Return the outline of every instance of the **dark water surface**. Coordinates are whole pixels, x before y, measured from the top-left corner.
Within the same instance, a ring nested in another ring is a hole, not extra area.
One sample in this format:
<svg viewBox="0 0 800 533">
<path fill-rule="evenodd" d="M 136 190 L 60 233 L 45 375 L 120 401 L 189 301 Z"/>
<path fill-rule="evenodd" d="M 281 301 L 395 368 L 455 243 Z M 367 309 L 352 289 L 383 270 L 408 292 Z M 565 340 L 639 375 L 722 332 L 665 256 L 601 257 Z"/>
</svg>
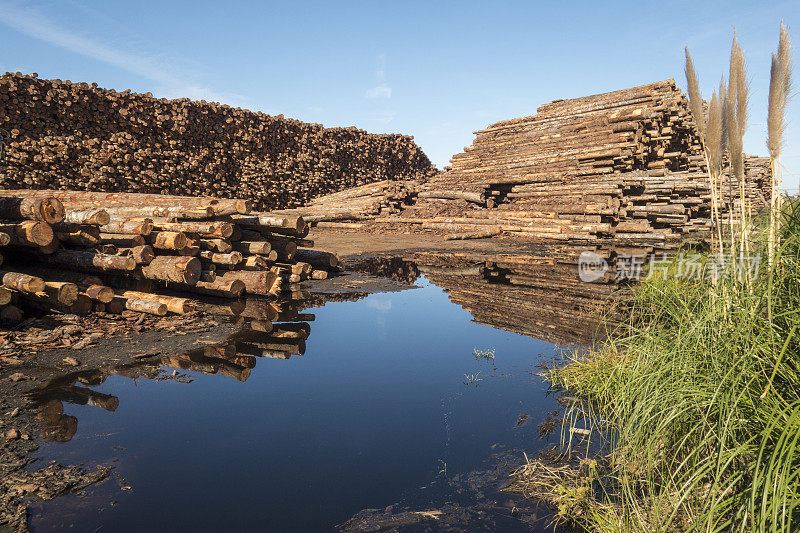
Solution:
<svg viewBox="0 0 800 533">
<path fill-rule="evenodd" d="M 72 495 L 32 506 L 31 526 L 34 530 L 119 531 L 214 530 L 310 531 L 331 530 L 361 510 L 399 504 L 425 510 L 468 497 L 464 490 L 455 489 L 452 480 L 464 480 L 469 473 L 493 468 L 501 451 L 517 462 L 545 446 L 537 425 L 559 407 L 537 373 L 557 353 L 554 345 L 533 338 L 471 322 L 471 314 L 449 301 L 442 289 L 421 279 L 419 288 L 393 293 L 374 294 L 356 302 L 330 303 L 316 309 L 304 355 L 284 359 L 260 358 L 243 383 L 224 375 L 185 371 L 194 381 L 136 379 L 115 375 L 96 385 L 75 384 L 119 399 L 114 411 L 99 408 L 97 400 L 75 403 L 63 402 L 65 414 L 77 417 L 77 431 L 68 442 L 45 443 L 38 457 L 67 464 L 113 465 L 112 479 L 80 496 Z M 497 510 L 507 521 L 494 522 L 497 528 L 542 529 L 548 521 L 532 526 L 511 519 L 510 507 Z M 494 350 L 494 360 L 475 357 L 474 350 Z M 512 496 L 500 495 L 497 501 L 514 500 Z M 528 415 L 528 422 L 519 424 L 521 415 Z"/>
</svg>

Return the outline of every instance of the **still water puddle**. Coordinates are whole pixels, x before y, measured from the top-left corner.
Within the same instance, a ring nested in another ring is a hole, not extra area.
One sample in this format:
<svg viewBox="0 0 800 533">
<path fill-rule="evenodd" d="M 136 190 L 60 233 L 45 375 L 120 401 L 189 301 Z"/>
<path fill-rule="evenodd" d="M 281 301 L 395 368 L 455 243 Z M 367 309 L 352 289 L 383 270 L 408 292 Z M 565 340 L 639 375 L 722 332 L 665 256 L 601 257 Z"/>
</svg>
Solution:
<svg viewBox="0 0 800 533">
<path fill-rule="evenodd" d="M 425 527 L 516 530 L 553 530 L 546 512 L 534 521 L 529 504 L 497 490 L 514 466 L 559 438 L 557 433 L 541 438 L 539 425 L 560 408 L 537 373 L 560 352 L 557 345 L 513 332 L 513 316 L 499 316 L 510 332 L 473 322 L 473 314 L 455 304 L 442 289 L 421 277 L 415 289 L 370 295 L 358 301 L 328 303 L 288 324 L 275 323 L 272 333 L 259 332 L 260 323 L 226 343 L 202 345 L 190 353 L 165 356 L 157 363 L 68 377 L 52 385 L 38 399 L 41 420 L 54 442 L 44 443 L 37 455 L 44 461 L 114 467 L 110 480 L 83 492 L 32 506 L 32 530 L 70 529 L 84 531 L 199 530 L 332 531 L 365 509 L 350 525 L 367 529 L 391 515 L 408 530 Z M 445 510 L 451 521 L 434 518 L 417 522 L 402 511 Z M 523 519 L 514 507 L 528 507 Z"/>
</svg>

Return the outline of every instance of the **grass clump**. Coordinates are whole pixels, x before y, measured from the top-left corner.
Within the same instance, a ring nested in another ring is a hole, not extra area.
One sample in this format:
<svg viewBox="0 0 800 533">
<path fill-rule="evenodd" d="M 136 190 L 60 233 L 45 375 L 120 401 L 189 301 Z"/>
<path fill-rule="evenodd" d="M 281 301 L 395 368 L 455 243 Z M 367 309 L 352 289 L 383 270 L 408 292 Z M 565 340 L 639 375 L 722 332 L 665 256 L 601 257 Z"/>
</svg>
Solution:
<svg viewBox="0 0 800 533">
<path fill-rule="evenodd" d="M 800 528 L 800 204 L 786 205 L 779 250 L 772 265 L 762 260 L 759 275 L 747 282 L 732 269 L 717 276 L 682 277 L 674 275 L 677 267 L 649 278 L 635 289 L 631 317 L 618 337 L 610 338 L 603 347 L 549 374 L 552 382 L 592 401 L 594 413 L 601 413 L 608 447 L 602 457 L 607 466 L 604 480 L 572 518 L 588 528 L 609 531 L 790 531 Z M 707 268 L 716 258 L 706 256 Z"/>
</svg>

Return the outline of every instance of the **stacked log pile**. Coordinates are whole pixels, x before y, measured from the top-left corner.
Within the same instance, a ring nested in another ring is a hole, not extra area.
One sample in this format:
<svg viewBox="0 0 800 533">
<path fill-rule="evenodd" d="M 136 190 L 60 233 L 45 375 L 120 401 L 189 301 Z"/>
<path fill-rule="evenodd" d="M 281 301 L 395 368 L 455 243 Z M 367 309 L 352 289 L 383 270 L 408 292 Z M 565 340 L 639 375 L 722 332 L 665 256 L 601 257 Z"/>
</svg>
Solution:
<svg viewBox="0 0 800 533">
<path fill-rule="evenodd" d="M 539 107 L 537 115 L 500 122 L 478 132 L 473 145 L 452 158 L 452 168 L 421 185 L 417 203 L 398 217 L 383 218 L 391 222 L 415 224 L 447 233 L 449 238 L 482 238 L 509 232 L 533 241 L 601 245 L 613 243 L 623 248 L 672 250 L 688 239 L 707 239 L 711 233 L 709 185 L 703 155 L 687 101 L 672 79 L 634 88 L 577 99 L 556 101 Z M 751 208 L 759 208 L 768 198 L 769 164 L 764 158 L 747 157 L 746 199 Z M 739 196 L 723 175 L 724 217 Z"/>
<path fill-rule="evenodd" d="M 156 99 L 152 95 L 101 89 L 96 84 L 76 83 L 8 73 L 0 77 L 0 133 L 7 132 L 0 168 L 0 187 L 153 193 L 250 199 L 258 210 L 296 207 L 319 195 L 382 180 L 407 180 L 426 176 L 435 171 L 427 157 L 408 136 L 370 134 L 354 128 L 331 128 L 204 101 Z"/>
<path fill-rule="evenodd" d="M 309 229 L 302 217 L 251 211 L 248 200 L 101 192 L 8 190 L 0 193 L 0 242 L 6 245 L 6 265 L 0 273 L 0 318 L 12 323 L 22 319 L 22 308 L 65 310 L 79 315 L 95 311 L 117 313 L 128 310 L 159 315 L 170 313 L 182 314 L 211 308 L 186 294 L 236 299 L 245 294 L 276 297 L 298 290 L 301 280 L 325 278 L 339 267 L 337 255 L 312 249 L 314 243 L 306 238 Z"/>
<path fill-rule="evenodd" d="M 338 221 L 355 221 L 372 219 L 381 215 L 388 215 L 400 213 L 405 207 L 413 204 L 416 199 L 419 185 L 417 181 L 400 181 L 385 180 L 348 189 L 320 197 L 313 200 L 304 207 L 288 210 L 278 210 L 274 213 L 293 214 L 303 216 L 305 220 L 313 226 L 328 227 L 339 227 Z"/>
</svg>

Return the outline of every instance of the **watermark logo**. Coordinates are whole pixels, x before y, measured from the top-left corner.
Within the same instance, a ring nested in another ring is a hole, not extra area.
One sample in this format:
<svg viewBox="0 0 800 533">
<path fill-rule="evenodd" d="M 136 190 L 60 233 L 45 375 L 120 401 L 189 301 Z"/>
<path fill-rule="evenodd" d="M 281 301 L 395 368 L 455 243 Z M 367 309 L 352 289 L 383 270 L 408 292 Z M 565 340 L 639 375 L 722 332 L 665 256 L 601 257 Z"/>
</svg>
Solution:
<svg viewBox="0 0 800 533">
<path fill-rule="evenodd" d="M 592 251 L 585 251 L 580 254 L 578 262 L 579 276 L 582 282 L 590 283 L 604 278 L 609 269 L 608 262 L 600 255 Z"/>
<path fill-rule="evenodd" d="M 757 279 L 760 270 L 761 256 L 745 254 L 733 255 L 714 254 L 706 256 L 694 253 L 682 253 L 672 256 L 665 254 L 657 255 L 652 253 L 648 255 L 635 255 L 621 254 L 616 257 L 614 277 L 617 281 L 626 280 L 638 281 L 651 278 L 657 274 L 692 280 L 709 280 L 734 279 L 740 281 Z M 609 263 L 596 252 L 586 251 L 579 256 L 578 268 L 580 279 L 585 282 L 593 282 L 604 278 L 609 270 Z"/>
</svg>

